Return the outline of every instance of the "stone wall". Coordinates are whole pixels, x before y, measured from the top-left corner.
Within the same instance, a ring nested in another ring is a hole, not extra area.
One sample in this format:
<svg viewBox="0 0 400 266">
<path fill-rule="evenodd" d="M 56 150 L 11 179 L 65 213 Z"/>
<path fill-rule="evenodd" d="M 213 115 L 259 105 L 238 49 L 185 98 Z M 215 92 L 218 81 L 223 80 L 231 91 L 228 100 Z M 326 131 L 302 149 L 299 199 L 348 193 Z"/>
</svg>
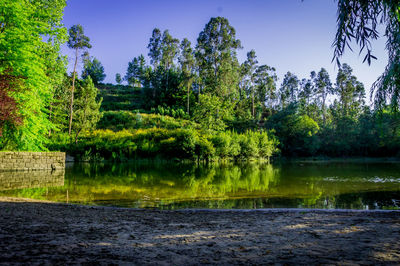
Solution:
<svg viewBox="0 0 400 266">
<path fill-rule="evenodd" d="M 42 170 L 46 169 L 57 170 L 65 169 L 65 153 L 61 152 L 0 152 L 0 171 L 9 170 Z"/>
<path fill-rule="evenodd" d="M 53 171 L 49 170 L 42 170 L 38 171 L 0 171 L 0 191 L 18 189 L 31 188 L 54 187 L 63 186 L 64 182 L 65 170 L 57 170 Z"/>
</svg>

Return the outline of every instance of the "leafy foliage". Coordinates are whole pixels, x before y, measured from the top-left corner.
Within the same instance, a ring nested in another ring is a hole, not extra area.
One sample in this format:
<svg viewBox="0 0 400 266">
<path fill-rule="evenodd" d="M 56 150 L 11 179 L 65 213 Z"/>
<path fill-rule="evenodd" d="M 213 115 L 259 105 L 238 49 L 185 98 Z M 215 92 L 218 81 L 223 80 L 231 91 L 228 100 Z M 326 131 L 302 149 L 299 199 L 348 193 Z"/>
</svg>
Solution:
<svg viewBox="0 0 400 266">
<path fill-rule="evenodd" d="M 59 47 L 66 39 L 66 32 L 61 23 L 62 13 L 66 2 L 62 0 L 49 1 L 41 0 L 34 1 L 22 0 L 5 0 L 0 2 L 0 80 L 8 79 L 2 85 L 2 96 L 8 103 L 4 102 L 5 108 L 9 114 L 7 120 L 14 121 L 13 126 L 3 127 L 3 134 L 7 135 L 7 140 L 2 140 L 1 148 L 24 150 L 43 150 L 46 139 L 46 134 L 51 127 L 48 117 L 46 108 L 51 97 L 52 88 L 58 81 L 48 74 L 52 72 L 56 74 L 65 62 L 55 60 L 55 56 L 58 56 Z M 54 70 L 50 68 L 52 63 L 62 65 Z M 22 123 L 16 123 L 19 119 Z"/>
<path fill-rule="evenodd" d="M 400 20 L 399 16 L 400 0 L 385 0 L 377 1 L 369 0 L 365 1 L 357 0 L 338 0 L 337 32 L 333 46 L 335 47 L 334 58 L 340 66 L 339 58 L 344 52 L 346 47 L 350 48 L 350 42 L 354 39 L 360 47 L 360 53 L 365 52 L 364 62 L 366 61 L 371 65 L 371 60 L 376 58 L 372 53 L 372 48 L 371 41 L 376 39 L 380 36 L 377 27 L 383 23 L 386 27 L 385 34 L 387 38 L 386 48 L 388 52 L 389 61 L 385 71 L 379 79 L 374 83 L 373 88 L 375 92 L 375 105 L 380 108 L 384 107 L 389 97 L 392 107 L 397 109 L 400 102 L 399 98 L 400 70 Z"/>
<path fill-rule="evenodd" d="M 105 79 L 106 75 L 104 72 L 104 68 L 100 61 L 96 58 L 88 55 L 84 58 L 84 68 L 81 75 L 83 79 L 85 79 L 90 76 L 94 84 L 96 85 L 103 81 Z"/>
</svg>

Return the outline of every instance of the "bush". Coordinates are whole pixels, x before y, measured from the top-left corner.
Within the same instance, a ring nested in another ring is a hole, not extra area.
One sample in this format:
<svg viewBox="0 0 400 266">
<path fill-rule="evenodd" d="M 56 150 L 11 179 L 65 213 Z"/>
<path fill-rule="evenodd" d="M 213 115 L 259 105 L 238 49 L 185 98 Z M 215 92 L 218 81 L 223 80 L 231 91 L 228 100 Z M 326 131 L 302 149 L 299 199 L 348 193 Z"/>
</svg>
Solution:
<svg viewBox="0 0 400 266">
<path fill-rule="evenodd" d="M 250 160 L 251 159 L 269 159 L 276 150 L 277 143 L 274 138 L 271 138 L 270 133 L 264 132 L 247 131 L 246 133 L 240 134 L 233 132 L 220 132 L 213 135 L 206 134 L 192 127 L 184 128 L 174 128 L 173 122 L 180 124 L 182 122 L 176 121 L 169 117 L 164 117 L 157 115 L 138 114 L 134 115 L 130 113 L 120 112 L 114 115 L 114 119 L 127 116 L 133 119 L 129 122 L 138 127 L 139 123 L 143 126 L 148 126 L 152 123 L 156 123 L 164 125 L 168 125 L 172 128 L 161 128 L 155 127 L 113 131 L 108 129 L 104 130 L 96 130 L 92 132 L 83 134 L 78 140 L 77 144 L 71 143 L 70 138 L 66 135 L 57 135 L 48 146 L 50 150 L 59 150 L 64 151 L 73 156 L 78 160 L 87 160 L 96 161 L 100 160 L 123 161 L 141 158 L 148 158 L 152 159 L 159 158 L 166 159 L 195 160 L 195 159 L 208 161 L 215 159 Z"/>
</svg>

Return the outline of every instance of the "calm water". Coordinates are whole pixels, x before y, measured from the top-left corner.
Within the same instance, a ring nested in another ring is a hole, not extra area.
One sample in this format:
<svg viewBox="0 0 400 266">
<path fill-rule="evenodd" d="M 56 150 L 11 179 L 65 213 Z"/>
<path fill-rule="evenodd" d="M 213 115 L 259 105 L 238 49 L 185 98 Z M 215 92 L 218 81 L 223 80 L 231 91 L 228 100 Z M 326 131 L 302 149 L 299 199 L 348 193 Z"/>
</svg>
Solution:
<svg viewBox="0 0 400 266">
<path fill-rule="evenodd" d="M 341 209 L 398 209 L 400 205 L 400 164 L 384 163 L 291 163 L 271 165 L 266 164 L 214 165 L 209 166 L 190 164 L 158 163 L 141 163 L 139 164 L 116 164 L 112 165 L 102 164 L 74 164 L 67 166 L 66 172 L 38 172 L 0 173 L 0 196 L 13 196 L 73 203 L 141 208 L 177 209 L 182 208 L 243 208 L 247 209 L 260 208 L 318 208 Z"/>
</svg>

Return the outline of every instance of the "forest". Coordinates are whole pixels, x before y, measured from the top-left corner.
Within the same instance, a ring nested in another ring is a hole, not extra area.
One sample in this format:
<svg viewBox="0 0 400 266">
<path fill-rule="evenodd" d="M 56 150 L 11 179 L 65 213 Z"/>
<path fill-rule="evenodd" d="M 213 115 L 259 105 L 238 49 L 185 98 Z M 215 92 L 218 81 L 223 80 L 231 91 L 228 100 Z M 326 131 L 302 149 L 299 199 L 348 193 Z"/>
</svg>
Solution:
<svg viewBox="0 0 400 266">
<path fill-rule="evenodd" d="M 103 64 L 90 53 L 90 36 L 85 35 L 84 26 L 77 24 L 68 29 L 61 24 L 65 0 L 46 1 L 5 0 L 0 3 L 0 150 L 18 150 L 37 151 L 56 150 L 65 151 L 77 160 L 92 161 L 112 160 L 117 161 L 150 158 L 189 160 L 245 160 L 287 157 L 400 157 L 400 115 L 398 111 L 400 86 L 399 9 L 380 9 L 387 13 L 386 24 L 389 58 L 388 67 L 367 96 L 365 85 L 354 76 L 351 65 L 337 61 L 338 72 L 336 77 L 330 77 L 327 70 L 318 66 L 306 77 L 298 77 L 289 70 L 279 82 L 274 66 L 257 60 L 257 51 L 249 50 L 245 62 L 239 62 L 237 52 L 243 48 L 233 25 L 225 17 L 212 17 L 204 27 L 193 44 L 186 38 L 180 40 L 171 36 L 168 29 L 155 28 L 149 35 L 147 58 L 140 54 L 133 58 L 127 58 L 128 66 L 125 73 L 115 74 L 115 84 L 104 84 L 105 73 Z M 374 38 L 375 28 L 357 34 L 363 24 L 355 21 L 355 28 L 338 17 L 338 34 L 335 39 L 335 59 L 339 58 L 350 38 L 355 38 L 362 48 L 367 47 L 366 62 L 374 59 L 367 38 Z M 67 73 L 67 57 L 61 54 L 60 46 L 65 43 L 75 53 L 73 73 Z M 343 1 L 342 12 L 345 15 L 347 1 Z M 78 74 L 77 62 L 84 66 Z M 381 14 L 377 12 L 372 19 L 378 19 Z M 365 11 L 362 6 L 355 13 Z M 369 96 L 373 104 L 367 104 Z M 391 1 L 383 1 L 386 6 Z"/>
</svg>

